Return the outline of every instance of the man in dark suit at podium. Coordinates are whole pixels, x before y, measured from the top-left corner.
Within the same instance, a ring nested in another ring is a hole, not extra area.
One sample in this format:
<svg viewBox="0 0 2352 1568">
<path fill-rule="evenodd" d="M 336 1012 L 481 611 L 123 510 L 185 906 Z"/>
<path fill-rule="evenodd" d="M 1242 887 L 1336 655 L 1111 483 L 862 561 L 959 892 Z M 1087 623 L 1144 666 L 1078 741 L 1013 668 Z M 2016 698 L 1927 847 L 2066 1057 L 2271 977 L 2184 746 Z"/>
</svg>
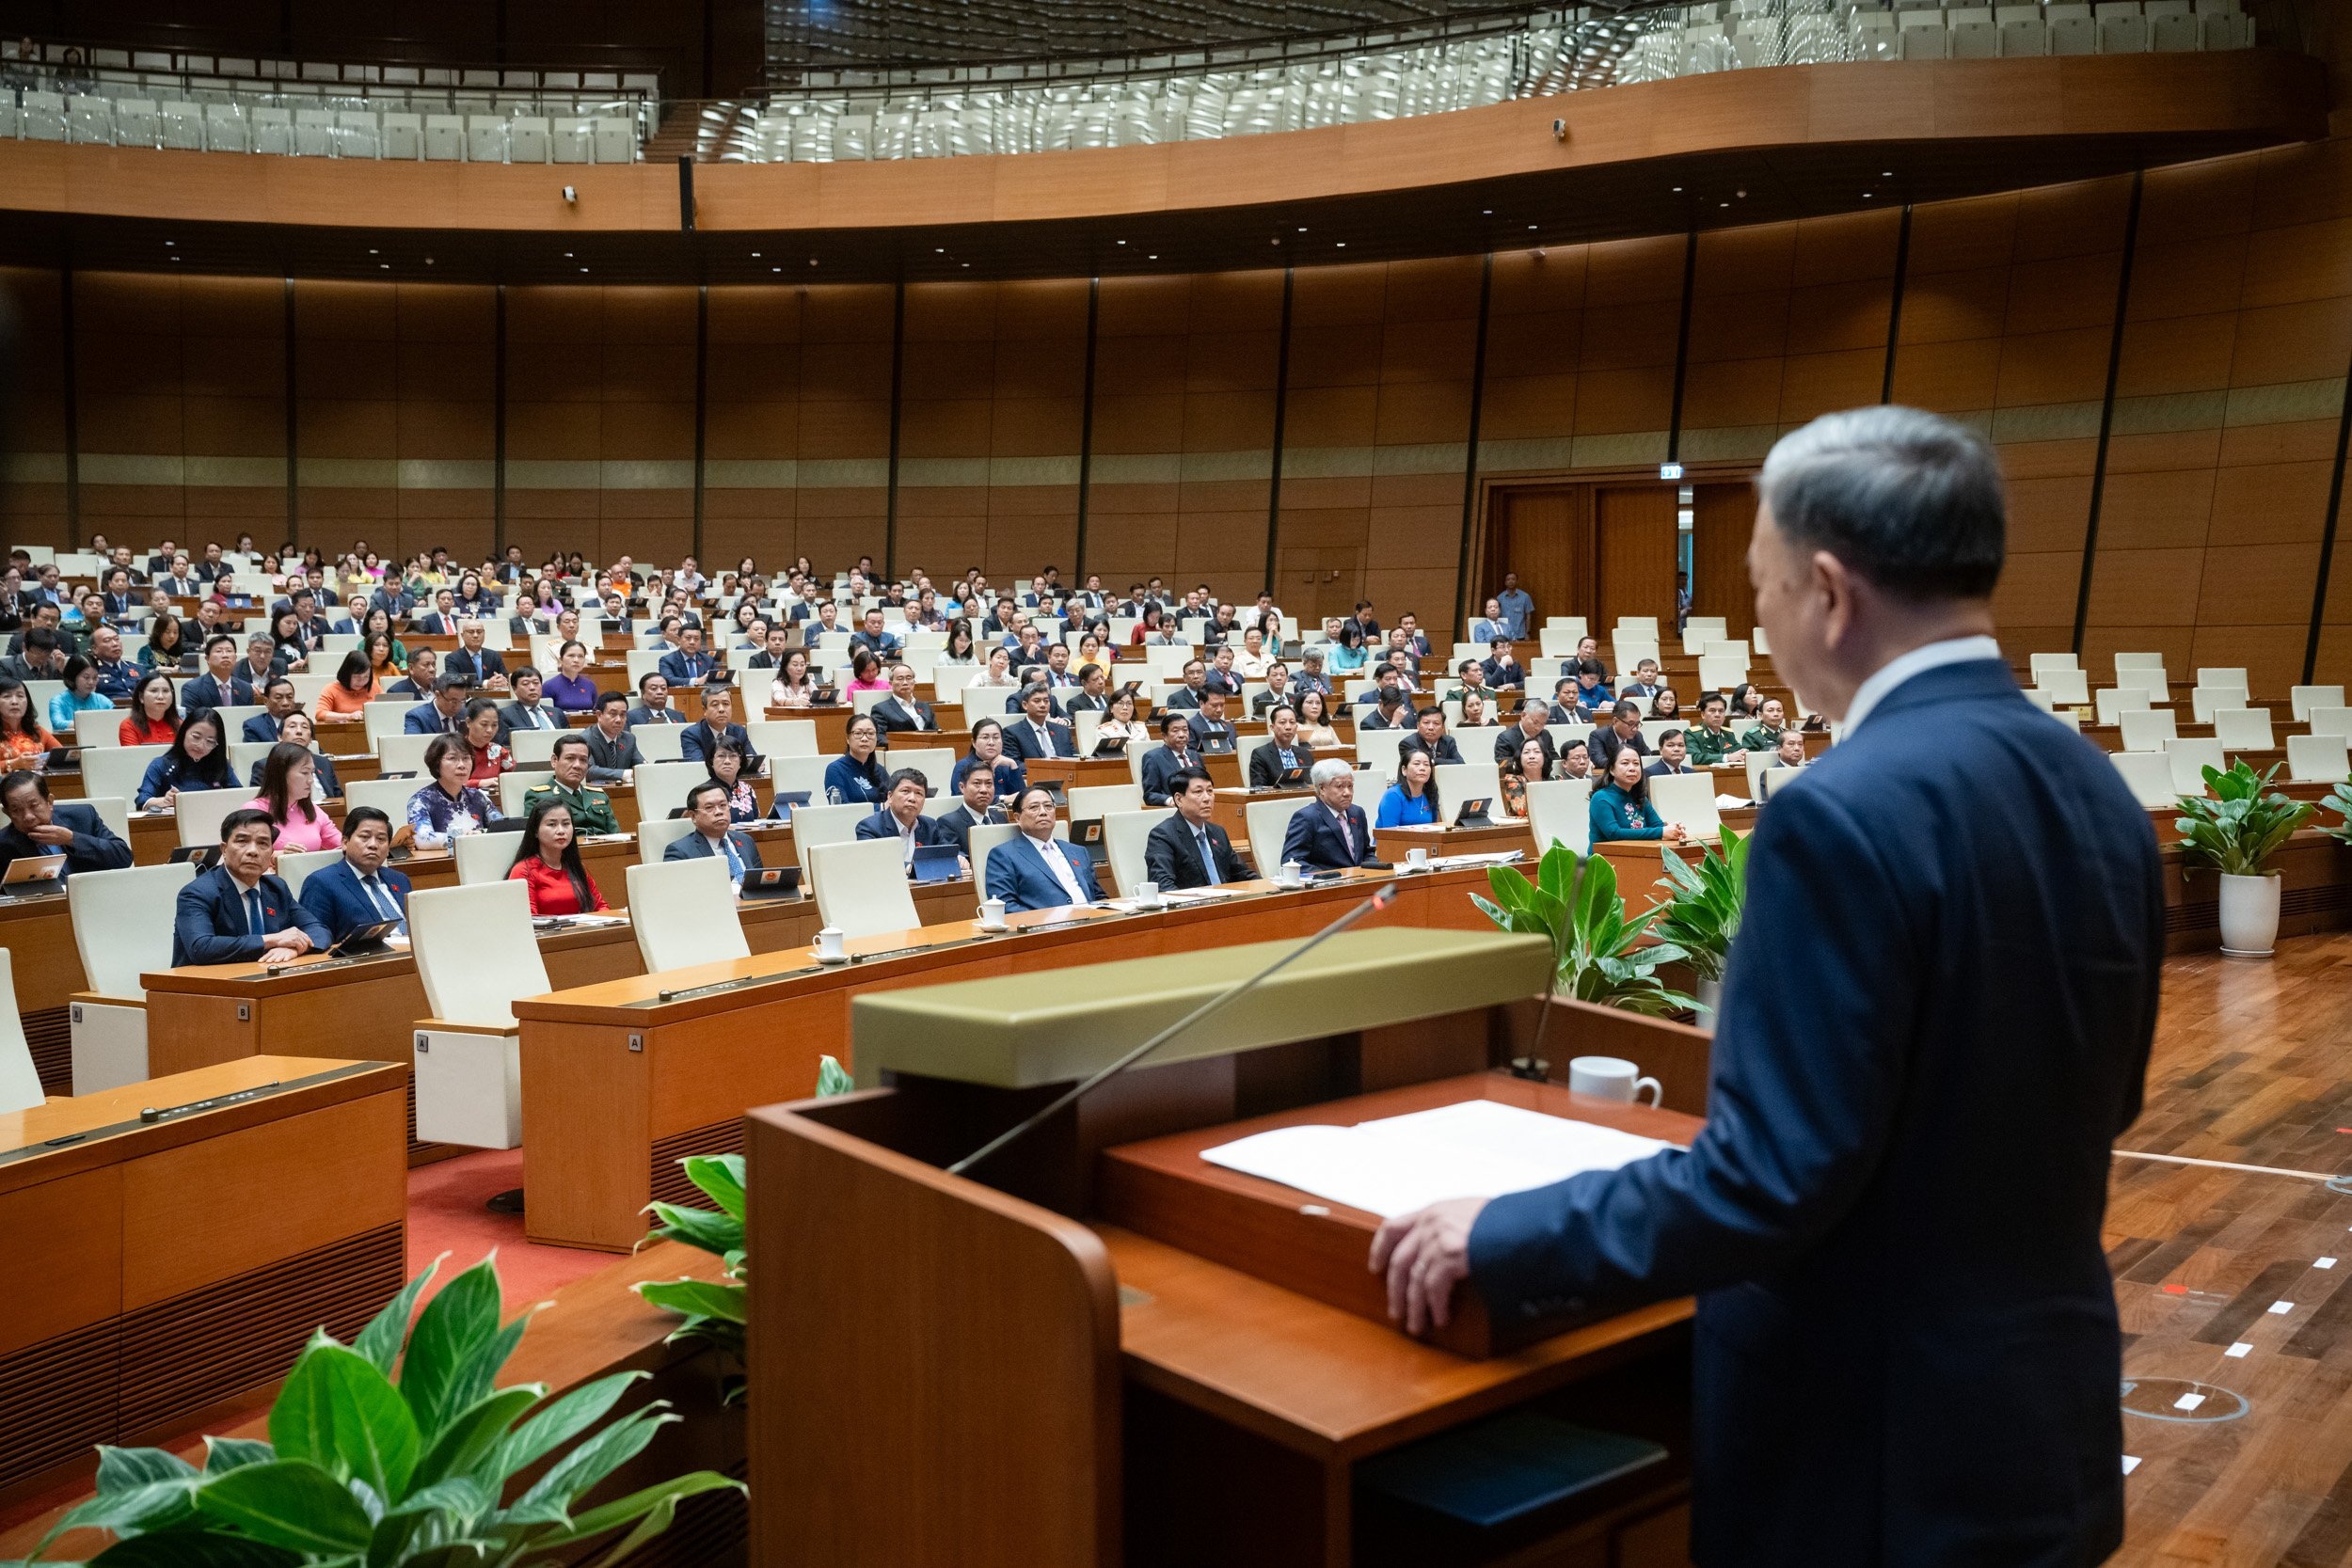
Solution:
<svg viewBox="0 0 2352 1568">
<path fill-rule="evenodd" d="M 2111 1143 L 2137 1116 L 2155 1014 L 2164 927 L 2158 853 L 2147 816 L 2097 749 L 2036 719 L 1991 633 L 2005 536 L 2000 470 L 1983 441 L 1943 418 L 1889 405 L 1825 417 L 1781 440 L 1763 467 L 1748 565 L 1778 673 L 1844 728 L 1840 742 L 1775 796 L 1751 840 L 1746 911 L 1724 981 L 1705 1130 L 1692 1147 L 1490 1200 L 1454 1199 L 1385 1223 L 1373 1248 L 1396 1318 L 1413 1330 L 1448 1312 L 1452 1287 L 1467 1276 L 1498 1322 L 1592 1315 L 1695 1292 L 1692 1557 L 1702 1564 L 2096 1563 L 2123 1540 L 2119 1324 L 2101 1238 Z M 2029 775 L 2037 787 L 2022 808 L 2012 784 Z"/>
<path fill-rule="evenodd" d="M 1309 871 L 1345 869 L 1360 866 L 1385 866 L 1376 854 L 1372 827 L 1363 809 L 1353 803 L 1355 771 L 1341 758 L 1327 758 L 1314 764 L 1308 776 L 1318 799 L 1301 807 L 1293 816 L 1285 832 L 1282 860 Z"/>
</svg>

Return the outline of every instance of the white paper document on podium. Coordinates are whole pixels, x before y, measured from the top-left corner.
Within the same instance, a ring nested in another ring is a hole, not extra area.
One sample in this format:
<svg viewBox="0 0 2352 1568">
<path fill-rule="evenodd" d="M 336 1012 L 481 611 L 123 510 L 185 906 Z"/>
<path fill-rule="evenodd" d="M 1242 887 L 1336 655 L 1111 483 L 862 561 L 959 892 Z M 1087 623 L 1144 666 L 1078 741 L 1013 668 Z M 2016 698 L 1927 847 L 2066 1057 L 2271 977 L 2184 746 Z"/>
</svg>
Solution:
<svg viewBox="0 0 2352 1568">
<path fill-rule="evenodd" d="M 1440 1199 L 1466 1196 L 1490 1197 L 1544 1186 L 1585 1171 L 1612 1169 L 1677 1146 L 1592 1123 L 1548 1115 L 1484 1099 L 1348 1126 L 1303 1125 L 1259 1133 L 1204 1150 L 1201 1157 L 1222 1166 L 1298 1189 L 1318 1197 L 1386 1217 L 1418 1210 Z"/>
</svg>

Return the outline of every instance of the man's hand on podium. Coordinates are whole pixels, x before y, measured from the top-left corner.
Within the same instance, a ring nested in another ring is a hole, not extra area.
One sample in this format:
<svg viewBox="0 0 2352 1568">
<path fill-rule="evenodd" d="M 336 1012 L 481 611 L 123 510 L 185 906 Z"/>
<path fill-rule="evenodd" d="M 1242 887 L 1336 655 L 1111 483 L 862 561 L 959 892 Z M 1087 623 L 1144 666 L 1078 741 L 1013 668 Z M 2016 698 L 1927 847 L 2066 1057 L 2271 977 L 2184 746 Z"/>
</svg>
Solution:
<svg viewBox="0 0 2352 1568">
<path fill-rule="evenodd" d="M 1372 1272 L 1386 1274 L 1389 1317 L 1417 1337 L 1428 1328 L 1447 1326 L 1451 1317 L 1451 1295 L 1455 1285 L 1469 1276 L 1468 1244 L 1472 1227 L 1487 1199 L 1468 1196 L 1438 1202 L 1413 1213 L 1393 1216 L 1384 1221 L 1374 1240 L 1369 1265 Z"/>
</svg>

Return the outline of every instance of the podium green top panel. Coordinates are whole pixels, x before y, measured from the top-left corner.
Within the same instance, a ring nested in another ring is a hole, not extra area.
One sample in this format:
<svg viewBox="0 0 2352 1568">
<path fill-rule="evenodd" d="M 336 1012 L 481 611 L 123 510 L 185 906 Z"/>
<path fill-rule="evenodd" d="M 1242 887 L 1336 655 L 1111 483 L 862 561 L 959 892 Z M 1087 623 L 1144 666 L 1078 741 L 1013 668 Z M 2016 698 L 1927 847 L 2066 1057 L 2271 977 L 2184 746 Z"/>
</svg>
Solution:
<svg viewBox="0 0 2352 1568">
<path fill-rule="evenodd" d="M 1009 1088 L 1072 1082 L 1100 1069 L 1299 943 L 1279 941 L 858 996 L 852 1006 L 853 1058 L 860 1085 L 875 1085 L 885 1069 Z M 1412 1022 L 1530 997 L 1546 989 L 1551 946 L 1540 937 L 1477 931 L 1394 927 L 1341 933 L 1216 1011 L 1138 1064 L 1144 1067 Z"/>
</svg>

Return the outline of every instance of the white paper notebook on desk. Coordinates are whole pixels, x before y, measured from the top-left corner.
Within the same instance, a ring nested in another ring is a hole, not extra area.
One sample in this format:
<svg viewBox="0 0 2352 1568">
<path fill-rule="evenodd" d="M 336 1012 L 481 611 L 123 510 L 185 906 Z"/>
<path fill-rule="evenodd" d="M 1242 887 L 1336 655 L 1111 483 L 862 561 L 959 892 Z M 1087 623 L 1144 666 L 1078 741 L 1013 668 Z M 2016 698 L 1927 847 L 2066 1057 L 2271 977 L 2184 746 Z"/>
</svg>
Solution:
<svg viewBox="0 0 2352 1568">
<path fill-rule="evenodd" d="M 1481 1099 L 1351 1126 L 1304 1125 L 1259 1133 L 1204 1150 L 1201 1158 L 1228 1168 L 1279 1182 L 1321 1198 L 1384 1216 L 1407 1213 L 1447 1197 L 1491 1197 L 1550 1184 L 1584 1171 L 1612 1169 L 1676 1146 L 1601 1126 Z"/>
</svg>

